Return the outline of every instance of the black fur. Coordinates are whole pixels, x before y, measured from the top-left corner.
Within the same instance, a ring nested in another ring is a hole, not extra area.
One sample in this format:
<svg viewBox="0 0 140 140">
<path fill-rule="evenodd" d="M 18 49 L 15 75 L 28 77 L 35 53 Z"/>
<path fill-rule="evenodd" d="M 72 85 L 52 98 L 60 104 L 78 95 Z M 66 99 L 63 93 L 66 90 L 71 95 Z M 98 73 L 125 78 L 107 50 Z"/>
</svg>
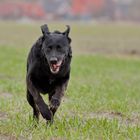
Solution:
<svg viewBox="0 0 140 140">
<path fill-rule="evenodd" d="M 70 44 L 71 40 L 69 37 L 70 28 L 68 25 L 66 31 L 61 33 L 62 32 L 57 31 L 53 32 L 49 32 L 48 26 L 46 24 L 42 26 L 41 25 L 41 29 L 43 34 L 36 42 L 32 47 L 27 60 L 27 73 L 26 77 L 27 87 L 27 99 L 30 105 L 32 106 L 33 110 L 33 117 L 37 119 L 39 119 L 39 112 L 47 122 L 49 121 L 53 122 L 53 117 L 61 102 L 61 100 L 67 87 L 68 82 L 70 77 L 70 66 L 72 55 L 71 47 Z M 49 97 L 49 106 L 46 104 L 40 94 L 40 93 L 45 94 L 47 93 Z"/>
</svg>

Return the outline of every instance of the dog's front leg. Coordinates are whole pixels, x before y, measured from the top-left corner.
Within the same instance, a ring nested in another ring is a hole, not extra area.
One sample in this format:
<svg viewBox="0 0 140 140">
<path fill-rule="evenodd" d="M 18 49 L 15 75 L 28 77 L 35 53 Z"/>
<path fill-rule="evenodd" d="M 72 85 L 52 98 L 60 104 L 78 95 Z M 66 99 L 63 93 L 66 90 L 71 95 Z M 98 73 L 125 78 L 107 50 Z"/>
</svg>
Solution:
<svg viewBox="0 0 140 140">
<path fill-rule="evenodd" d="M 47 104 L 46 104 L 41 96 L 37 90 L 34 86 L 30 78 L 27 78 L 27 87 L 33 97 L 35 104 L 37 105 L 40 112 L 44 119 L 46 119 L 48 121 L 52 122 L 53 120 L 53 115 L 51 111 L 49 109 Z"/>
<path fill-rule="evenodd" d="M 50 108 L 51 112 L 52 110 L 53 115 L 54 115 L 60 105 L 62 97 L 64 96 L 65 90 L 66 90 L 68 81 L 63 84 L 55 87 L 55 91 L 54 94 L 49 96 Z"/>
</svg>

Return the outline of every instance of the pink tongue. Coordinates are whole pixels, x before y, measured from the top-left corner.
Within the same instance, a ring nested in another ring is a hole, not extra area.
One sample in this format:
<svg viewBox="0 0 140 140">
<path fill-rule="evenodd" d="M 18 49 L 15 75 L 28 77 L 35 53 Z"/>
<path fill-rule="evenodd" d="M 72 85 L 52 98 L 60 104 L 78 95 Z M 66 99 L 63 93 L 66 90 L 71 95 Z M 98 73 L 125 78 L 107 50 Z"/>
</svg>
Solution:
<svg viewBox="0 0 140 140">
<path fill-rule="evenodd" d="M 56 64 L 52 64 L 52 66 L 53 70 L 57 70 L 57 68 L 59 68 L 61 64 L 62 63 L 58 63 Z"/>
<path fill-rule="evenodd" d="M 53 66 L 53 69 L 57 69 L 58 65 L 56 64 L 51 65 Z"/>
</svg>

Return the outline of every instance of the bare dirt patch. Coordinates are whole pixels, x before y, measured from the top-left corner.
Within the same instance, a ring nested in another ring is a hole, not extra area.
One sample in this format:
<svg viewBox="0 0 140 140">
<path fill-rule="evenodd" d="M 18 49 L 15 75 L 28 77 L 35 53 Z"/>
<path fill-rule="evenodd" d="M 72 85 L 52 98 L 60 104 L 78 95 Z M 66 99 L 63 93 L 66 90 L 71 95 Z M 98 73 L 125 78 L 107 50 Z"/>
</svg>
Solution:
<svg viewBox="0 0 140 140">
<path fill-rule="evenodd" d="M 93 112 L 95 113 L 90 113 L 88 116 L 88 118 L 93 118 L 102 119 L 106 119 L 110 120 L 117 119 L 118 120 L 120 124 L 129 125 L 140 125 L 140 114 L 135 113 L 133 114 L 132 115 L 130 118 L 126 116 L 119 112 Z"/>
<path fill-rule="evenodd" d="M 114 119 L 114 118 L 121 119 L 125 116 L 124 115 L 118 112 L 93 112 L 95 113 L 90 113 L 89 116 L 89 118 L 101 118 Z"/>
<path fill-rule="evenodd" d="M 4 136 L 4 134 L 0 134 L 0 140 L 28 140 L 21 136 L 19 137 L 18 138 L 12 135 L 5 134 Z"/>
<path fill-rule="evenodd" d="M 94 112 L 87 114 L 89 113 L 83 114 L 77 114 L 76 112 L 70 111 L 72 112 L 67 112 L 69 116 L 75 117 L 73 116 L 79 116 L 81 119 L 81 117 L 86 120 L 91 119 L 98 119 L 96 120 L 106 119 L 110 121 L 113 121 L 114 119 L 119 121 L 117 122 L 121 125 L 128 125 L 135 126 L 140 125 L 140 113 L 131 113 L 133 114 L 129 117 L 125 115 L 120 112 L 112 112 L 114 111 L 110 112 L 109 111 L 103 112 Z"/>
<path fill-rule="evenodd" d="M 0 93 L 0 97 L 7 98 L 9 99 L 12 98 L 13 95 L 10 93 Z"/>
<path fill-rule="evenodd" d="M 117 48 L 111 47 L 79 47 L 81 48 L 76 48 L 75 50 L 77 54 L 92 54 L 107 55 L 112 56 L 112 55 L 116 56 L 120 55 L 118 56 L 123 56 L 136 57 L 134 56 L 140 57 L 140 48 L 136 47 L 122 47 L 124 48 L 120 47 L 115 47 Z"/>
<path fill-rule="evenodd" d="M 8 118 L 7 113 L 0 111 L 0 121 L 4 120 Z"/>
<path fill-rule="evenodd" d="M 2 135 L 0 133 L 0 140 L 16 140 L 18 139 L 14 136 Z"/>
</svg>

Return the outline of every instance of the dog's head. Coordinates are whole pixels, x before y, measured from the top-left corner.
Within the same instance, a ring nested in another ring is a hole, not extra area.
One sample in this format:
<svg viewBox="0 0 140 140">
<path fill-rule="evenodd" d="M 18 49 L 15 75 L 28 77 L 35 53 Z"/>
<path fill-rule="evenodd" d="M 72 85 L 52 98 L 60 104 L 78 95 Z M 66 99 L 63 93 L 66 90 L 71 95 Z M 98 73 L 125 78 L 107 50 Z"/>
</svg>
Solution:
<svg viewBox="0 0 140 140">
<path fill-rule="evenodd" d="M 70 48 L 71 39 L 69 37 L 70 28 L 67 24 L 67 28 L 66 31 L 62 32 L 57 31 L 53 32 L 49 32 L 48 26 L 45 24 L 46 25 L 42 25 L 41 28 L 43 35 L 44 40 L 42 46 L 42 50 L 45 57 L 46 58 L 50 68 L 50 70 L 53 74 L 57 74 L 60 70 L 62 66 L 65 62 L 66 57 L 68 57 L 68 55 L 72 55 L 69 53 L 71 53 Z"/>
</svg>

